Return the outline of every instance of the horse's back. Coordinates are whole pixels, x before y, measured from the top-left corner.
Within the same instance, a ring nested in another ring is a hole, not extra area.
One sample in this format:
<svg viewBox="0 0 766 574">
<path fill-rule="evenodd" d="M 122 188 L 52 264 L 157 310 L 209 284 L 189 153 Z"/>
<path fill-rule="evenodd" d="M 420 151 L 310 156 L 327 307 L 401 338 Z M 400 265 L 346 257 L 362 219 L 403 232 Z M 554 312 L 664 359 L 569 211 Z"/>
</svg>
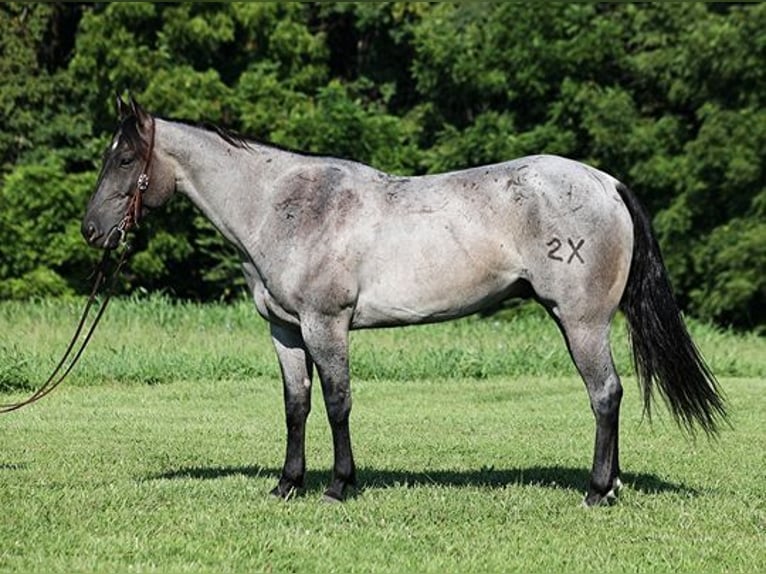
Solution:
<svg viewBox="0 0 766 574">
<path fill-rule="evenodd" d="M 364 246 L 357 276 L 359 292 L 355 322 L 359 326 L 441 320 L 470 313 L 523 291 L 528 283 L 541 299 L 560 300 L 567 291 L 578 294 L 589 289 L 616 307 L 627 277 L 632 249 L 631 220 L 616 189 L 617 180 L 586 165 L 555 156 L 531 156 L 499 164 L 419 178 L 392 178 L 375 191 L 375 206 L 359 235 Z"/>
</svg>

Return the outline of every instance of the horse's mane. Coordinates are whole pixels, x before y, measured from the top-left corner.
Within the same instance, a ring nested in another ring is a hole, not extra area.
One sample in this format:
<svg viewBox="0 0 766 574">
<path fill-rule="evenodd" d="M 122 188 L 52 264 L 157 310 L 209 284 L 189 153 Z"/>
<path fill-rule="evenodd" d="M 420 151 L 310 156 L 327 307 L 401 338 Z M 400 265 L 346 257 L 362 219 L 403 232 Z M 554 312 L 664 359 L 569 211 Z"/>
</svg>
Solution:
<svg viewBox="0 0 766 574">
<path fill-rule="evenodd" d="M 239 149 L 252 149 L 253 145 L 263 146 L 303 156 L 308 157 L 331 157 L 342 160 L 359 161 L 352 158 L 341 156 L 332 156 L 326 153 L 320 153 L 303 150 L 242 134 L 234 130 L 222 127 L 211 122 L 174 118 L 162 116 L 156 116 L 160 119 L 213 133 L 229 144 Z M 138 148 L 142 149 L 146 144 L 139 135 L 136 123 L 136 117 L 132 115 L 123 119 L 118 129 L 122 131 L 124 135 L 132 140 Z"/>
<path fill-rule="evenodd" d="M 225 128 L 209 122 L 201 122 L 182 119 L 162 118 L 170 121 L 212 132 L 217 135 L 227 143 L 237 148 L 243 149 L 247 149 L 251 142 L 258 141 L 233 130 Z"/>
<path fill-rule="evenodd" d="M 260 145 L 291 153 L 309 157 L 331 157 L 326 153 L 318 153 L 295 148 L 253 136 L 242 134 L 234 130 L 222 127 L 211 122 L 169 118 L 162 118 L 166 120 L 211 132 L 217 135 L 227 143 L 235 147 L 242 149 L 247 149 L 251 147 L 251 144 Z M 351 158 L 332 156 L 336 159 L 346 159 L 356 161 Z"/>
</svg>

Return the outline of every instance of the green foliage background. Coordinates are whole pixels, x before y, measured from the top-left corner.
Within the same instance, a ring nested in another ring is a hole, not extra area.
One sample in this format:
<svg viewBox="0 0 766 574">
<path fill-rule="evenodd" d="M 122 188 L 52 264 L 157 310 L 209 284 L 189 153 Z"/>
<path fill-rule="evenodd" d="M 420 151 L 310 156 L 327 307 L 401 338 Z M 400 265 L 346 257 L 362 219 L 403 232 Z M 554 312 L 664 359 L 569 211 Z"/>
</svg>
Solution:
<svg viewBox="0 0 766 574">
<path fill-rule="evenodd" d="M 95 254 L 79 238 L 79 219 L 97 176 L 101 154 L 114 127 L 113 93 L 131 91 L 150 111 L 163 116 L 213 122 L 282 145 L 356 159 L 399 174 L 428 173 L 499 161 L 530 153 L 556 153 L 589 162 L 630 184 L 650 210 L 680 301 L 688 313 L 724 324 L 762 328 L 766 321 L 766 192 L 763 178 L 766 143 L 766 4 L 655 4 L 385 3 L 230 3 L 226 4 L 78 3 L 40 4 L 2 3 L 0 13 L 0 299 L 81 293 Z M 236 256 L 187 201 L 176 200 L 142 229 L 126 287 L 203 300 L 228 298 L 242 290 Z"/>
</svg>

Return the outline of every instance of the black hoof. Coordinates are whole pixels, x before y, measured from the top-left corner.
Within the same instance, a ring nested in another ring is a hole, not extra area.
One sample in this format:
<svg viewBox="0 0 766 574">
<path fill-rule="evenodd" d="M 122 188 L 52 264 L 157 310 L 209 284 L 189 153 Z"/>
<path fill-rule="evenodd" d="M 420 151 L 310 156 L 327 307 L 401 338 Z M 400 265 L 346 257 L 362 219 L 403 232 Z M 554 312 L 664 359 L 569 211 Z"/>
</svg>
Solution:
<svg viewBox="0 0 766 574">
<path fill-rule="evenodd" d="M 332 504 L 338 504 L 343 502 L 344 500 L 341 496 L 341 498 L 336 497 L 335 494 L 326 491 L 323 495 L 321 499 L 323 503 Z"/>
<path fill-rule="evenodd" d="M 619 492 L 622 487 L 622 483 L 618 476 L 612 481 L 612 486 L 607 492 L 601 492 L 595 489 L 591 486 L 588 493 L 583 501 L 583 505 L 587 507 L 610 506 L 616 503 L 618 498 Z"/>
<path fill-rule="evenodd" d="M 298 496 L 303 491 L 301 487 L 286 480 L 281 479 L 275 488 L 270 491 L 270 495 L 287 501 Z"/>
<path fill-rule="evenodd" d="M 323 501 L 333 503 L 342 502 L 355 495 L 356 491 L 355 485 L 356 483 L 354 476 L 351 480 L 347 481 L 336 479 L 332 481 L 330 485 L 325 491 L 323 497 Z"/>
</svg>

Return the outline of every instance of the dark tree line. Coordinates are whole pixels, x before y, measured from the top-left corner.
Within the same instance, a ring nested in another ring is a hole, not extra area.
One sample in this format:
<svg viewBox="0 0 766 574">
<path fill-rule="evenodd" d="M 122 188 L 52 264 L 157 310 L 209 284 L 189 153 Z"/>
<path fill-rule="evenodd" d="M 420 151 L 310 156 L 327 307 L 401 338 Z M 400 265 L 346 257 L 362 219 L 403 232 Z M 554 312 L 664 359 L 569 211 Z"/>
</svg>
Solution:
<svg viewBox="0 0 766 574">
<path fill-rule="evenodd" d="M 79 219 L 95 182 L 102 151 L 115 126 L 113 94 L 131 92 L 151 111 L 163 116 L 213 122 L 282 145 L 359 160 L 401 174 L 427 173 L 467 167 L 534 153 L 555 153 L 592 163 L 628 183 L 649 207 L 680 299 L 687 312 L 725 324 L 756 328 L 766 322 L 766 194 L 763 175 L 766 140 L 766 7 L 762 4 L 622 4 L 476 3 L 458 4 L 392 2 L 384 3 L 230 3 L 226 4 L 74 3 L 0 5 L 0 299 L 80 293 L 96 255 L 79 238 Z M 164 290 L 175 295 L 207 300 L 231 297 L 242 289 L 235 255 L 186 201 L 177 200 L 142 229 L 125 289 Z"/>
</svg>

